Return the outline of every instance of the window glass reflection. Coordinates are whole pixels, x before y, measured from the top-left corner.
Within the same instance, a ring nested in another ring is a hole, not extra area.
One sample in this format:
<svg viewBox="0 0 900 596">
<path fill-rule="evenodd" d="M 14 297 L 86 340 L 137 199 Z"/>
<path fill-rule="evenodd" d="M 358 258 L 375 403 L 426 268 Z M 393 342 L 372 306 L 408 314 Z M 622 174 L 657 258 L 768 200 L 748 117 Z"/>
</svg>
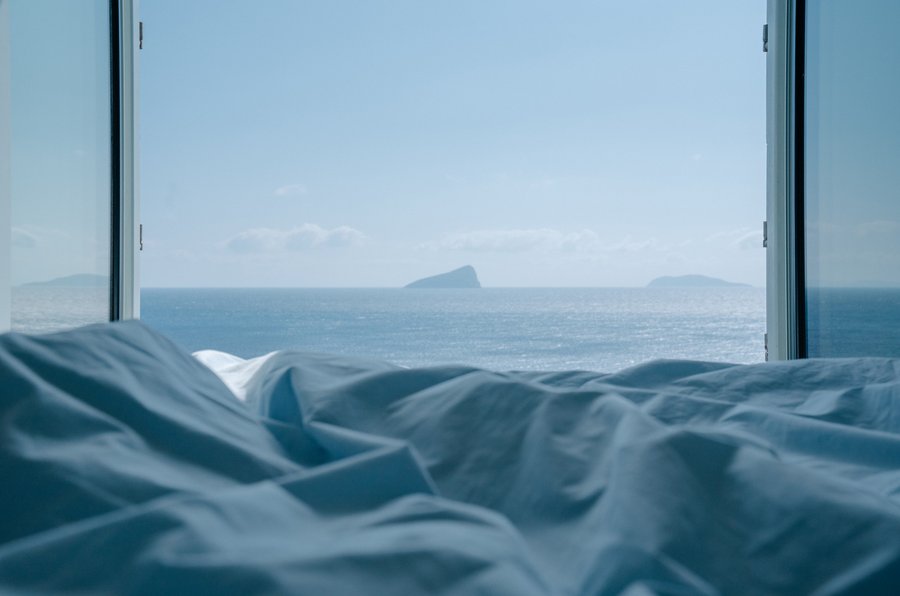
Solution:
<svg viewBox="0 0 900 596">
<path fill-rule="evenodd" d="M 109 303 L 111 170 L 110 123 L 110 45 L 108 0 L 28 0 L 9 3 L 10 152 L 11 240 L 12 329 L 21 331 L 44 332 L 109 319 Z"/>
<path fill-rule="evenodd" d="M 896 34 L 896 25 L 900 20 L 900 4 L 892 0 L 859 0 L 855 2 L 807 2 L 805 179 L 807 334 L 809 356 L 900 355 L 900 153 L 900 38 Z"/>
</svg>

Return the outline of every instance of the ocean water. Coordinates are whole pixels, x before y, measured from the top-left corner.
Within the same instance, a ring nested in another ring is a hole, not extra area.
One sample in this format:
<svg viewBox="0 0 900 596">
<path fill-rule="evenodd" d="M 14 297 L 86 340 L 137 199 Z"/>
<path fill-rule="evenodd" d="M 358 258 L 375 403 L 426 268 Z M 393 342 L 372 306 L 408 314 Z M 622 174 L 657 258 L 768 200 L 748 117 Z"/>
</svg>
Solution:
<svg viewBox="0 0 900 596">
<path fill-rule="evenodd" d="M 807 344 L 809 357 L 876 356 L 900 357 L 900 288 L 810 288 L 807 293 Z"/>
<path fill-rule="evenodd" d="M 44 333 L 96 323 L 108 321 L 110 315 L 108 287 L 64 287 L 25 286 L 12 288 L 11 321 L 11 330 L 29 333 Z"/>
<path fill-rule="evenodd" d="M 142 289 L 142 319 L 188 350 L 217 349 L 248 358 L 281 349 L 289 349 L 377 358 L 408 366 L 459 363 L 504 370 L 547 370 L 580 369 L 613 371 L 656 358 L 681 358 L 742 363 L 761 362 L 764 358 L 765 292 L 762 288 L 728 288 L 655 289 L 645 288 L 426 290 L 377 289 Z"/>
<path fill-rule="evenodd" d="M 211 348 L 251 357 L 283 348 L 380 358 L 408 366 L 461 363 L 500 369 L 555 370 L 574 368 L 611 371 L 656 358 L 681 358 L 748 363 L 762 361 L 765 326 L 765 290 L 760 288 L 682 289 L 498 289 L 464 290 L 341 289 L 143 289 L 142 319 L 190 351 Z M 807 297 L 809 355 L 817 357 L 868 356 L 900 357 L 900 289 L 811 288 Z M 107 288 L 63 287 L 17 287 L 12 289 L 12 329 L 18 331 L 42 333 L 108 320 Z"/>
</svg>

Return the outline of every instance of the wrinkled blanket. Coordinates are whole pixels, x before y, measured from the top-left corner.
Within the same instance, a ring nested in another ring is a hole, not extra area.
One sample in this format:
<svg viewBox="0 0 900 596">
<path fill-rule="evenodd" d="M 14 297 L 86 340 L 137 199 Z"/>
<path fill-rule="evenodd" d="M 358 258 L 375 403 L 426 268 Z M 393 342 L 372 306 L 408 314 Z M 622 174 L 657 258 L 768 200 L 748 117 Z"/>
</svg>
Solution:
<svg viewBox="0 0 900 596">
<path fill-rule="evenodd" d="M 10 333 L 0 337 L 0 593 L 251 594 L 894 594 L 900 585 L 900 361 L 887 359 L 814 360 L 744 366 L 682 361 L 656 361 L 613 374 L 574 371 L 550 373 L 494 372 L 459 366 L 407 369 L 376 361 L 281 351 L 258 361 L 205 357 L 239 393 L 240 401 L 211 370 L 138 322 L 89 327 L 37 338 Z"/>
</svg>

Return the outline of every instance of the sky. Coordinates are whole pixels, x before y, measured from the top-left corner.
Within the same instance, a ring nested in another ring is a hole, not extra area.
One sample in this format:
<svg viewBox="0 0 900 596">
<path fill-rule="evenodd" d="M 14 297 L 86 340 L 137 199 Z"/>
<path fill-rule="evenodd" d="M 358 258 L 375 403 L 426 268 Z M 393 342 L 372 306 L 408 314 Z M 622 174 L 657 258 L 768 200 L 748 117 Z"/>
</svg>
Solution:
<svg viewBox="0 0 900 596">
<path fill-rule="evenodd" d="M 613 1 L 457 0 L 451 1 L 142 0 L 145 44 L 141 56 L 141 207 L 145 242 L 140 265 L 144 286 L 393 287 L 470 263 L 485 286 L 641 286 L 661 275 L 703 274 L 761 286 L 766 282 L 761 230 L 765 214 L 765 58 L 760 37 L 766 9 L 765 0 Z"/>
</svg>

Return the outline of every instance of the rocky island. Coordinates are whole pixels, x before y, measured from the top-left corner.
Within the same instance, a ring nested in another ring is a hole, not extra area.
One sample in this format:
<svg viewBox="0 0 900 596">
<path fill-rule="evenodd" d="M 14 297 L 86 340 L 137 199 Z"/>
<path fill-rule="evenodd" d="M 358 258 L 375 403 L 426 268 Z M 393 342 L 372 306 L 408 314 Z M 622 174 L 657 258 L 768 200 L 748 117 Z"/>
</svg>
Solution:
<svg viewBox="0 0 900 596">
<path fill-rule="evenodd" d="M 104 275 L 88 274 L 77 274 L 68 276 L 57 278 L 46 281 L 32 282 L 24 284 L 22 286 L 31 287 L 89 287 L 93 288 L 105 287 L 109 285 L 109 277 Z"/>
<path fill-rule="evenodd" d="M 405 288 L 412 289 L 466 289 L 481 288 L 475 269 L 469 265 L 462 267 L 449 272 L 420 279 L 405 286 Z"/>
<path fill-rule="evenodd" d="M 700 275 L 685 275 L 683 276 L 667 276 L 659 277 L 651 281 L 647 286 L 649 288 L 696 288 L 727 287 L 752 287 L 748 284 L 731 282 L 717 278 Z"/>
</svg>

